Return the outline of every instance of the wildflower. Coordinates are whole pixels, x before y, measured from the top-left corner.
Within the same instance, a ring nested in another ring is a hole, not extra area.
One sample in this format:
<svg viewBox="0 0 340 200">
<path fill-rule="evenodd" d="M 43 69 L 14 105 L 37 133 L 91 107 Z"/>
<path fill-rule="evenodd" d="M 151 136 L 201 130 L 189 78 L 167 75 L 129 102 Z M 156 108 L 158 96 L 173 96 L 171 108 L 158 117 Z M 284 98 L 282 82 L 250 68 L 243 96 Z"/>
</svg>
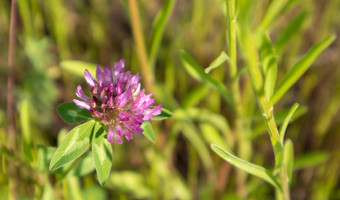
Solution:
<svg viewBox="0 0 340 200">
<path fill-rule="evenodd" d="M 139 74 L 132 75 L 130 71 L 124 72 L 125 65 L 123 58 L 120 61 L 114 64 L 114 68 L 110 67 L 105 67 L 101 70 L 100 66 L 97 66 L 96 74 L 97 82 L 87 70 L 85 70 L 85 79 L 91 91 L 91 97 L 86 96 L 79 84 L 77 88 L 76 94 L 81 100 L 74 99 L 73 102 L 79 107 L 89 110 L 94 118 L 98 119 L 107 131 L 108 142 L 113 143 L 113 138 L 120 144 L 124 143 L 121 137 L 125 137 L 129 142 L 133 137 L 132 133 L 139 134 L 144 131 L 140 127 L 143 121 L 148 121 L 153 117 L 161 113 L 161 105 L 151 108 L 155 100 L 151 97 L 153 93 L 146 95 L 144 89 L 140 90 L 141 87 Z"/>
</svg>

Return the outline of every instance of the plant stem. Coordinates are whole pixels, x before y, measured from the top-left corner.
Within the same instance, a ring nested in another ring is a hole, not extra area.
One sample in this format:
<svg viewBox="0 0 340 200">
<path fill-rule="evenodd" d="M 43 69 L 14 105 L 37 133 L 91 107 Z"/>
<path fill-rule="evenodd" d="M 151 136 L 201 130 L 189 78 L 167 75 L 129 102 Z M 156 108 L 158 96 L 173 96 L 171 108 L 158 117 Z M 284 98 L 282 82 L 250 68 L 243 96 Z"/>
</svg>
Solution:
<svg viewBox="0 0 340 200">
<path fill-rule="evenodd" d="M 129 0 L 128 3 L 129 3 L 130 15 L 130 20 L 132 25 L 132 29 L 135 42 L 136 42 L 137 50 L 137 54 L 141 67 L 142 73 L 142 77 L 143 77 L 146 89 L 149 93 L 153 91 L 154 78 L 150 68 L 148 64 L 148 60 L 144 40 L 144 38 L 139 18 L 138 9 L 136 4 L 136 0 Z"/>
<path fill-rule="evenodd" d="M 236 117 L 235 128 L 236 135 L 238 136 L 238 153 L 241 158 L 247 160 L 249 159 L 249 155 L 248 150 L 249 145 L 245 136 L 245 132 L 244 128 L 245 128 L 242 118 L 243 118 L 243 110 L 242 103 L 240 91 L 239 80 L 237 73 L 237 64 L 236 29 L 235 0 L 229 0 L 226 2 L 227 8 L 227 17 L 228 29 L 227 33 L 228 51 L 230 58 L 230 62 L 229 66 L 230 72 L 230 79 L 232 80 L 231 87 L 231 92 L 235 108 Z M 244 198 L 247 194 L 245 187 L 246 176 L 245 172 L 241 170 L 237 170 L 237 191 L 238 195 Z"/>
<path fill-rule="evenodd" d="M 280 169 L 280 174 L 282 191 L 282 195 L 284 200 L 290 200 L 287 173 L 286 169 L 283 163 L 283 144 L 280 138 L 279 132 L 274 118 L 273 112 L 273 108 L 268 99 L 264 91 L 262 72 L 260 71 L 257 51 L 256 51 L 255 47 L 255 43 L 252 38 L 250 32 L 244 27 L 243 34 L 243 38 L 242 45 L 247 56 L 248 71 L 253 89 L 255 90 L 255 92 L 259 106 L 269 133 L 275 157 L 275 167 Z"/>
</svg>

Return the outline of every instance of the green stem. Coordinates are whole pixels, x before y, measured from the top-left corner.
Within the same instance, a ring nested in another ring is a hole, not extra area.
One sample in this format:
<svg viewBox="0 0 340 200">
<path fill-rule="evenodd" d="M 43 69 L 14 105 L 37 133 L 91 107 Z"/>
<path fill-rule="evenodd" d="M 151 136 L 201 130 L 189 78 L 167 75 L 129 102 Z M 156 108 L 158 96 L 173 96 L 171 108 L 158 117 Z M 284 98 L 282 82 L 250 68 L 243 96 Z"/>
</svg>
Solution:
<svg viewBox="0 0 340 200">
<path fill-rule="evenodd" d="M 280 138 L 279 132 L 274 118 L 273 112 L 273 108 L 266 96 L 264 90 L 263 83 L 262 74 L 259 67 L 258 55 L 255 48 L 255 43 L 249 32 L 248 33 L 246 27 L 243 34 L 244 35 L 242 43 L 245 51 L 247 55 L 248 73 L 250 77 L 251 83 L 256 94 L 259 106 L 269 133 L 275 157 L 275 168 L 280 168 L 280 174 L 282 191 L 282 195 L 284 200 L 290 200 L 287 173 L 286 169 L 283 163 L 283 144 Z"/>
<path fill-rule="evenodd" d="M 238 148 L 237 150 L 239 155 L 242 159 L 249 160 L 249 150 L 248 152 L 249 143 L 245 136 L 245 124 L 242 119 L 244 113 L 242 105 L 239 82 L 237 66 L 237 49 L 236 25 L 235 4 L 235 0 L 227 0 L 226 4 L 227 6 L 227 18 L 228 28 L 227 35 L 228 49 L 228 53 L 230 57 L 229 70 L 230 68 L 230 79 L 232 80 L 231 87 L 231 92 L 235 108 L 236 117 L 235 128 L 236 135 L 238 136 Z M 246 181 L 246 173 L 241 170 L 237 170 L 237 193 L 242 197 L 246 197 L 247 195 L 245 183 Z"/>
<path fill-rule="evenodd" d="M 130 15 L 130 22 L 131 20 L 133 34 L 137 49 L 137 54 L 141 67 L 142 73 L 142 77 L 143 77 L 146 89 L 149 93 L 153 91 L 153 87 L 154 79 L 151 69 L 148 64 L 148 60 L 144 40 L 144 38 L 139 18 L 138 9 L 136 4 L 136 0 L 129 0 L 128 3 L 129 3 Z"/>
</svg>

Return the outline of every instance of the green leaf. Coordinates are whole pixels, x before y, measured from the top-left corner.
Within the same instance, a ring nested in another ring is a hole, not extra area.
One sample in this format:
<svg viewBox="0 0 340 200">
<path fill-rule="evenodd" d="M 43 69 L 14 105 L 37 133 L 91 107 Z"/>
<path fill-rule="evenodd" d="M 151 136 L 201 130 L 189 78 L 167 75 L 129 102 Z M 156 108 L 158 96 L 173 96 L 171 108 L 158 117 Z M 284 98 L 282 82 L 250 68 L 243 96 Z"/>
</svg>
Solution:
<svg viewBox="0 0 340 200">
<path fill-rule="evenodd" d="M 84 77 L 84 72 L 86 68 L 91 74 L 95 74 L 96 72 L 96 64 L 84 62 L 83 61 L 69 60 L 65 60 L 61 62 L 60 65 L 62 69 L 72 74 L 80 77 Z"/>
<path fill-rule="evenodd" d="M 281 190 L 280 184 L 279 183 L 276 177 L 268 170 L 260 166 L 250 163 L 235 156 L 226 151 L 220 147 L 214 144 L 211 144 L 211 146 L 212 150 L 216 153 L 222 158 L 231 164 L 245 171 L 250 174 L 254 175 L 266 181 L 276 188 L 276 189 Z"/>
<path fill-rule="evenodd" d="M 163 35 L 166 24 L 173 10 L 176 0 L 167 0 L 164 4 L 162 8 L 157 15 L 154 21 L 153 25 L 151 43 L 150 47 L 149 62 L 149 66 L 151 66 L 153 71 L 155 60 L 156 60 L 159 49 Z"/>
<path fill-rule="evenodd" d="M 206 74 L 210 73 L 210 71 L 220 66 L 226 61 L 229 61 L 230 59 L 228 55 L 223 51 L 222 51 L 220 55 L 204 70 Z"/>
<path fill-rule="evenodd" d="M 92 153 L 98 178 L 100 184 L 102 185 L 105 183 L 109 176 L 111 170 L 113 155 L 112 148 L 110 143 L 107 139 L 106 137 L 106 133 L 103 128 L 100 124 L 96 123 L 94 130 L 94 136 L 92 144 Z"/>
<path fill-rule="evenodd" d="M 224 84 L 214 79 L 205 73 L 202 69 L 184 50 L 180 50 L 180 56 L 185 68 L 190 75 L 197 80 L 198 80 L 214 88 L 219 91 L 219 92 L 222 96 L 228 103 L 233 104 L 232 99 L 226 88 Z"/>
<path fill-rule="evenodd" d="M 260 25 L 259 24 L 259 29 L 262 30 L 266 30 L 275 20 L 283 9 L 287 2 L 286 1 L 288 0 L 274 0 L 276 1 L 272 1 L 268 9 L 267 9 L 262 21 Z"/>
<path fill-rule="evenodd" d="M 255 126 L 252 131 L 253 135 L 253 137 L 255 137 L 261 133 L 265 132 L 268 129 L 263 121 L 262 116 L 260 113 L 258 116 L 256 116 L 261 122 L 261 123 Z M 275 120 L 278 126 L 282 124 L 284 124 L 283 123 L 290 111 L 290 110 L 286 109 L 275 114 Z M 291 121 L 296 119 L 298 118 L 307 112 L 307 107 L 303 106 L 299 107 L 298 107 L 291 119 Z"/>
<path fill-rule="evenodd" d="M 285 119 L 280 129 L 279 135 L 280 133 L 280 139 L 281 143 L 283 143 L 286 130 L 288 125 L 294 114 L 297 109 L 298 109 L 299 105 L 298 103 L 295 103 L 292 107 L 289 112 L 285 118 Z"/>
<path fill-rule="evenodd" d="M 260 50 L 261 60 L 262 64 L 262 68 L 264 76 L 264 85 L 265 93 L 268 99 L 270 99 L 274 92 L 276 82 L 277 72 L 277 62 L 276 53 L 270 40 L 269 36 L 266 33 L 264 36 L 263 34 L 262 44 Z"/>
<path fill-rule="evenodd" d="M 172 116 L 172 112 L 164 108 L 161 108 L 161 113 L 158 115 L 152 118 L 152 120 L 163 120 L 168 118 Z"/>
<path fill-rule="evenodd" d="M 155 138 L 154 131 L 150 122 L 148 121 L 144 121 L 141 126 L 141 127 L 144 131 L 143 130 L 143 135 L 149 139 L 152 143 L 155 143 Z"/>
<path fill-rule="evenodd" d="M 20 123 L 22 131 L 23 138 L 22 143 L 23 141 L 23 149 L 26 159 L 31 162 L 33 161 L 33 157 L 32 153 L 35 149 L 32 144 L 32 137 L 31 126 L 30 107 L 29 102 L 26 98 L 21 104 L 20 111 Z"/>
<path fill-rule="evenodd" d="M 90 111 L 87 111 L 89 110 L 79 108 L 74 102 L 65 102 L 67 103 L 60 104 L 57 108 L 57 112 L 63 121 L 64 121 L 70 124 L 80 123 L 86 121 L 87 121 L 93 118 Z"/>
<path fill-rule="evenodd" d="M 310 13 L 306 10 L 304 10 L 297 15 L 297 16 L 292 19 L 281 33 L 276 41 L 274 45 L 276 50 L 279 52 L 283 51 L 282 50 L 293 36 L 297 35 L 296 33 L 301 29 L 303 24 L 306 20 L 309 14 Z"/>
<path fill-rule="evenodd" d="M 271 104 L 274 105 L 287 91 L 306 71 L 319 55 L 335 40 L 335 36 L 331 35 L 312 47 L 298 63 L 284 76 L 282 80 L 279 84 L 271 100 Z"/>
<path fill-rule="evenodd" d="M 76 127 L 70 131 L 62 142 L 57 149 L 52 158 L 49 167 L 50 171 L 57 169 L 65 164 L 74 160 L 79 157 L 83 154 L 89 149 L 92 136 L 95 123 L 96 122 L 92 120 L 87 122 Z"/>
<path fill-rule="evenodd" d="M 291 184 L 292 179 L 292 175 L 294 164 L 294 150 L 292 141 L 288 139 L 286 141 L 284 145 L 284 161 L 283 161 L 286 167 L 286 169 L 289 181 Z"/>
<path fill-rule="evenodd" d="M 309 167 L 313 167 L 317 165 L 321 164 L 325 162 L 329 159 L 330 156 L 328 152 L 324 151 L 319 151 L 321 152 L 316 152 L 304 154 L 295 158 L 294 165 L 294 170 L 297 170 Z"/>
</svg>

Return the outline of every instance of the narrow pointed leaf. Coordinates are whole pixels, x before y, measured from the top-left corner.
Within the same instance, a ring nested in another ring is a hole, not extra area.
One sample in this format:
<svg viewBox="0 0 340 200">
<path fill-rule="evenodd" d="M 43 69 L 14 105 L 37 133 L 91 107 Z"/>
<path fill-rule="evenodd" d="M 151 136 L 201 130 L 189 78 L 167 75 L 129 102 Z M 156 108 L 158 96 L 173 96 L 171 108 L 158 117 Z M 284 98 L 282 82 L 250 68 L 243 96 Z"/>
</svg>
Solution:
<svg viewBox="0 0 340 200">
<path fill-rule="evenodd" d="M 74 102 L 65 102 L 67 103 L 60 104 L 57 108 L 57 112 L 59 116 L 60 116 L 62 120 L 70 124 L 80 123 L 92 119 L 92 117 L 91 112 L 85 109 L 82 109 L 77 106 Z"/>
<path fill-rule="evenodd" d="M 152 38 L 151 39 L 149 62 L 151 67 L 154 68 L 154 64 L 157 57 L 157 56 L 163 35 L 166 24 L 173 10 L 176 0 L 167 0 L 164 4 L 162 8 L 157 15 L 157 16 L 154 21 L 153 26 Z"/>
<path fill-rule="evenodd" d="M 183 63 L 185 68 L 190 75 L 197 80 L 207 84 L 217 90 L 228 103 L 232 104 L 232 99 L 227 89 L 224 85 L 224 84 L 218 81 L 205 73 L 203 70 L 184 50 L 180 50 L 180 54 L 182 62 Z"/>
<path fill-rule="evenodd" d="M 204 70 L 206 74 L 210 73 L 210 71 L 222 65 L 225 61 L 229 61 L 230 59 L 228 55 L 223 51 L 222 51 L 220 55 Z"/>
<path fill-rule="evenodd" d="M 76 127 L 70 131 L 62 142 L 57 149 L 52 158 L 50 164 L 49 168 L 50 170 L 54 170 L 62 166 L 67 163 L 72 161 L 79 157 L 83 154 L 89 149 L 94 127 L 95 121 L 92 120 L 87 122 Z"/>
<path fill-rule="evenodd" d="M 34 152 L 35 148 L 32 144 L 31 122 L 30 112 L 31 112 L 29 101 L 26 98 L 21 104 L 20 111 L 20 123 L 22 131 L 23 139 L 22 141 L 23 145 L 23 149 L 26 159 L 31 162 L 33 161 L 33 157 L 32 153 Z"/>
<path fill-rule="evenodd" d="M 281 143 L 283 143 L 285 134 L 287 127 L 295 112 L 298 109 L 299 105 L 300 104 L 295 103 L 292 107 L 289 112 L 285 118 L 285 119 L 280 129 L 280 137 Z"/>
<path fill-rule="evenodd" d="M 262 21 L 260 25 L 259 26 L 260 28 L 258 29 L 262 30 L 266 30 L 275 20 L 279 14 L 283 9 L 286 4 L 287 4 L 287 0 L 274 0 L 276 1 L 272 1 L 268 9 L 267 9 Z"/>
<path fill-rule="evenodd" d="M 306 154 L 304 154 L 295 158 L 294 163 L 294 170 L 297 170 L 305 168 L 312 167 L 319 165 L 325 162 L 329 159 L 330 155 L 329 152 L 324 151 L 320 151 L 318 152 L 314 152 Z"/>
<path fill-rule="evenodd" d="M 290 40 L 293 36 L 297 35 L 296 33 L 300 31 L 304 23 L 309 15 L 309 12 L 306 10 L 304 10 L 297 15 L 297 16 L 292 19 L 281 33 L 276 41 L 274 45 L 276 50 L 279 52 L 283 51 L 282 50 Z"/>
<path fill-rule="evenodd" d="M 320 54 L 335 40 L 335 36 L 331 35 L 312 47 L 298 63 L 287 73 L 279 84 L 271 100 L 271 104 L 274 105 L 292 86 L 306 71 Z"/>
<path fill-rule="evenodd" d="M 285 143 L 284 146 L 284 161 L 283 161 L 286 167 L 286 169 L 289 181 L 291 184 L 292 179 L 292 175 L 294 164 L 294 150 L 292 141 L 288 139 Z"/>
<path fill-rule="evenodd" d="M 262 69 L 264 76 L 264 85 L 265 93 L 268 99 L 270 99 L 274 92 L 276 82 L 277 72 L 277 62 L 276 53 L 268 35 L 264 35 L 262 40 L 262 44 L 260 50 L 261 59 L 262 65 Z"/>
<path fill-rule="evenodd" d="M 144 121 L 141 126 L 141 127 L 144 131 L 143 130 L 143 135 L 149 139 L 152 143 L 155 143 L 155 138 L 154 131 L 150 122 L 146 121 Z"/>
<path fill-rule="evenodd" d="M 161 113 L 158 115 L 152 118 L 152 120 L 163 120 L 168 118 L 172 116 L 172 112 L 164 108 L 161 108 Z"/>
<path fill-rule="evenodd" d="M 106 137 L 106 133 L 103 128 L 102 126 L 97 123 L 96 124 L 94 130 L 94 135 L 92 145 L 92 153 L 99 183 L 102 185 L 105 183 L 109 176 L 111 170 L 113 155 L 111 144 L 109 142 Z"/>
<path fill-rule="evenodd" d="M 235 156 L 226 151 L 220 147 L 214 144 L 211 144 L 211 146 L 212 150 L 216 153 L 222 158 L 231 164 L 245 171 L 250 174 L 254 175 L 266 181 L 276 188 L 277 189 L 281 190 L 280 184 L 279 183 L 276 177 L 268 170 L 260 166 L 250 163 Z"/>
</svg>

